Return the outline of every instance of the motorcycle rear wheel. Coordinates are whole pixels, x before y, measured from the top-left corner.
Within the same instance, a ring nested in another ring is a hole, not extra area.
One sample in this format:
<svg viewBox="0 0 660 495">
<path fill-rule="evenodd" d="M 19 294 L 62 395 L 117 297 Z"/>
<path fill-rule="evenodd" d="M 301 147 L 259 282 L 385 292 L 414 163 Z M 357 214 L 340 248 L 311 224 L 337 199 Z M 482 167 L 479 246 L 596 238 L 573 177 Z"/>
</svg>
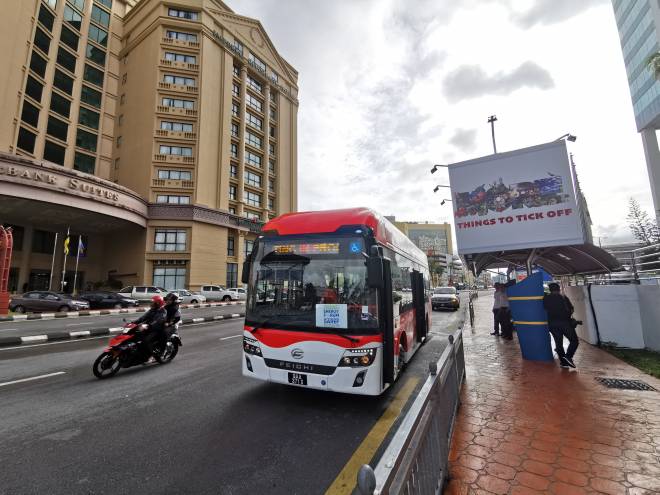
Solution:
<svg viewBox="0 0 660 495">
<path fill-rule="evenodd" d="M 93 372 L 96 377 L 100 379 L 105 379 L 114 376 L 119 371 L 120 367 L 119 359 L 110 352 L 103 352 L 95 361 L 93 365 Z"/>
<path fill-rule="evenodd" d="M 177 342 L 169 340 L 166 344 L 164 352 L 158 353 L 154 353 L 154 357 L 159 364 L 166 364 L 172 361 L 178 352 L 179 346 Z"/>
</svg>

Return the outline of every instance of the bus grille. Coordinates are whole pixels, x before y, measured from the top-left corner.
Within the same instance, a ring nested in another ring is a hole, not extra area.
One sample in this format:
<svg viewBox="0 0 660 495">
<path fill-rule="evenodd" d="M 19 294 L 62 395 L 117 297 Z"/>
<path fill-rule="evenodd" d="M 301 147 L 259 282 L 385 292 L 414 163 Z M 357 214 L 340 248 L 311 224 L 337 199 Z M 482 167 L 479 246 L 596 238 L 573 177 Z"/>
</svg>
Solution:
<svg viewBox="0 0 660 495">
<path fill-rule="evenodd" d="M 287 370 L 295 372 L 310 373 L 322 375 L 332 375 L 335 371 L 336 367 L 330 366 L 318 365 L 299 362 L 291 362 L 282 360 L 265 358 L 265 363 L 267 367 Z"/>
</svg>

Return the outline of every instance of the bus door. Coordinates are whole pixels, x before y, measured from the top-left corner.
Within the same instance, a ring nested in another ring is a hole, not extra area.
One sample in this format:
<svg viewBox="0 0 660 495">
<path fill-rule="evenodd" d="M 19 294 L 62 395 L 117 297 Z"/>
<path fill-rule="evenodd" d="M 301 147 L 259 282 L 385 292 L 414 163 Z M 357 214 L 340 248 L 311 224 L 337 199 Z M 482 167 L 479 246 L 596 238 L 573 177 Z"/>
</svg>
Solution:
<svg viewBox="0 0 660 495">
<path fill-rule="evenodd" d="M 384 257 L 382 247 L 378 246 L 372 246 L 369 257 L 367 261 L 368 280 L 369 286 L 378 289 L 379 297 L 379 312 L 380 326 L 383 336 L 383 356 L 382 361 L 383 381 L 383 385 L 393 383 L 395 379 L 394 325 L 393 312 L 393 288 L 390 259 Z"/>
<path fill-rule="evenodd" d="M 423 342 L 426 337 L 427 332 L 426 317 L 426 304 L 424 283 L 423 274 L 417 270 L 413 270 L 411 274 L 413 305 L 415 312 L 415 318 L 416 338 L 417 342 Z"/>
</svg>

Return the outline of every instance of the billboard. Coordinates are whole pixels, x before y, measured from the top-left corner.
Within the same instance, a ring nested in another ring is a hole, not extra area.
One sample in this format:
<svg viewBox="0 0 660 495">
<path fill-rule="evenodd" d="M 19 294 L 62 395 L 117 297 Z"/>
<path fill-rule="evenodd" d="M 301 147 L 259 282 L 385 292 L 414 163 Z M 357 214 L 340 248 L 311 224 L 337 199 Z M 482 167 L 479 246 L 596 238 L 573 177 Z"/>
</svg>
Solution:
<svg viewBox="0 0 660 495">
<path fill-rule="evenodd" d="M 444 229 L 416 229 L 413 227 L 408 227 L 407 231 L 407 235 L 419 249 L 421 249 L 428 257 L 437 257 L 447 253 L 447 244 L 448 244 L 446 232 Z"/>
<path fill-rule="evenodd" d="M 559 141 L 453 164 L 449 168 L 449 177 L 452 194 L 456 234 L 459 254 L 482 253 L 498 251 L 585 243 L 584 235 L 575 198 L 575 190 L 565 141 Z"/>
</svg>

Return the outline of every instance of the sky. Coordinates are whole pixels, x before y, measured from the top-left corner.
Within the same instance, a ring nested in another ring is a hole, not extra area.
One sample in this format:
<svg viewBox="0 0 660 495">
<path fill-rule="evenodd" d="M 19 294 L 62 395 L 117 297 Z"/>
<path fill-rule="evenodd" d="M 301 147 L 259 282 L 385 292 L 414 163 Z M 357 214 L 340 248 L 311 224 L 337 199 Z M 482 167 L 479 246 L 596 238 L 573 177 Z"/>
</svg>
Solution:
<svg viewBox="0 0 660 495">
<path fill-rule="evenodd" d="M 495 129 L 498 152 L 506 151 L 551 141 L 570 131 L 579 139 L 569 145 L 593 221 L 594 243 L 613 244 L 632 239 L 625 220 L 629 198 L 635 197 L 652 218 L 653 207 L 641 140 L 636 128 L 611 0 L 228 0 L 228 5 L 239 14 L 259 19 L 281 55 L 299 71 L 298 159 L 300 211 L 357 206 L 367 206 L 403 221 L 452 221 L 451 203 L 439 204 L 450 195 L 445 188 L 433 193 L 436 184 L 449 184 L 445 169 L 430 175 L 431 165 L 458 162 L 493 153 L 488 115 L 498 115 Z"/>
</svg>

